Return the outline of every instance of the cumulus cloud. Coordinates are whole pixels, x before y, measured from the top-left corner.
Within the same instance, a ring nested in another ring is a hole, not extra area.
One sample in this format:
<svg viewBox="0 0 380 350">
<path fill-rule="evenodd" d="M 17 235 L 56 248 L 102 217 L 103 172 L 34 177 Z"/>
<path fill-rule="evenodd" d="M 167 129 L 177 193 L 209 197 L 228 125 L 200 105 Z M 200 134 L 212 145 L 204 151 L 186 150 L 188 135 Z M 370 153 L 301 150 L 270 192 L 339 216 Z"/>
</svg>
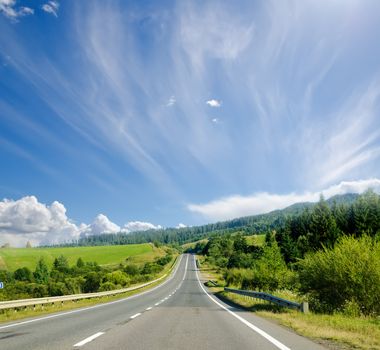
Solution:
<svg viewBox="0 0 380 350">
<path fill-rule="evenodd" d="M 249 196 L 243 196 L 237 195 L 226 197 L 202 204 L 190 204 L 187 206 L 188 210 L 201 215 L 210 220 L 226 220 L 243 216 L 259 214 L 269 212 L 278 209 L 282 209 L 292 204 L 299 202 L 316 202 L 319 198 L 320 194 L 324 195 L 326 199 L 335 195 L 339 195 L 349 193 L 362 193 L 370 187 L 380 194 L 380 179 L 374 178 L 372 179 L 353 181 L 344 181 L 336 185 L 331 186 L 324 190 L 316 192 L 293 193 L 287 194 L 271 194 L 266 192 L 262 192 Z"/>
<path fill-rule="evenodd" d="M 28 240 L 34 245 L 67 241 L 78 238 L 81 228 L 76 225 L 69 220 L 66 214 L 66 209 L 63 204 L 55 201 L 49 206 L 39 202 L 35 196 L 27 196 L 15 201 L 4 199 L 0 204 L 0 244 L 9 243 L 15 246 L 24 246 Z"/>
<path fill-rule="evenodd" d="M 221 107 L 221 101 L 219 101 L 215 99 L 211 99 L 211 100 L 206 101 L 206 104 L 210 106 L 210 107 L 217 108 Z"/>
<path fill-rule="evenodd" d="M 122 231 L 127 233 L 132 232 L 140 231 L 153 230 L 160 229 L 163 227 L 160 225 L 155 225 L 151 223 L 147 222 L 135 221 L 131 221 L 124 225 Z"/>
<path fill-rule="evenodd" d="M 182 223 L 180 223 L 175 227 L 178 229 L 182 228 L 186 228 L 188 226 Z"/>
<path fill-rule="evenodd" d="M 34 10 L 31 8 L 22 6 L 18 7 L 16 7 L 16 0 L 0 0 L 0 13 L 7 17 L 15 20 L 16 18 L 24 16 L 34 14 Z"/>
<path fill-rule="evenodd" d="M 60 6 L 58 2 L 56 1 L 49 1 L 42 6 L 42 10 L 55 16 L 56 17 L 58 17 L 57 12 L 58 14 L 59 6 Z"/>
<path fill-rule="evenodd" d="M 29 240 L 33 246 L 48 244 L 57 244 L 79 239 L 81 237 L 110 233 L 142 231 L 152 229 L 158 229 L 163 228 L 159 225 L 155 225 L 148 222 L 133 221 L 128 223 L 121 227 L 109 220 L 107 216 L 103 214 L 97 215 L 93 222 L 89 224 L 82 223 L 78 225 L 68 218 L 66 214 L 66 207 L 61 203 L 55 200 L 51 205 L 41 204 L 35 196 L 27 196 L 17 200 L 11 200 L 5 199 L 0 202 L 0 246 L 8 242 L 12 246 L 20 247 L 25 246 Z"/>
<path fill-rule="evenodd" d="M 99 214 L 95 219 L 92 224 L 88 225 L 83 231 L 82 234 L 87 235 L 97 235 L 105 233 L 116 233 L 121 231 L 120 227 L 116 224 L 110 221 L 107 216 L 103 214 Z"/>
</svg>

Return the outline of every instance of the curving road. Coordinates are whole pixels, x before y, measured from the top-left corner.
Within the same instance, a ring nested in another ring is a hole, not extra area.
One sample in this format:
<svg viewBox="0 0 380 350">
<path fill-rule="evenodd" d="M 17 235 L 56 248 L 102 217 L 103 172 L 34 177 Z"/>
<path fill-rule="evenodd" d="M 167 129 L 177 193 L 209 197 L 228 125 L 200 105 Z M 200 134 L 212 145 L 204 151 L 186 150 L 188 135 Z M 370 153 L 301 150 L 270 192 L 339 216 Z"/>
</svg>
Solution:
<svg viewBox="0 0 380 350">
<path fill-rule="evenodd" d="M 221 349 L 320 350 L 325 349 L 305 338 L 299 336 L 284 328 L 248 312 L 230 307 L 209 294 L 200 281 L 193 255 L 183 255 L 181 261 L 171 277 L 158 287 L 143 293 L 124 299 L 87 308 L 64 312 L 20 322 L 0 326 L 0 349 L 12 350 L 45 349 L 189 349 Z"/>
</svg>

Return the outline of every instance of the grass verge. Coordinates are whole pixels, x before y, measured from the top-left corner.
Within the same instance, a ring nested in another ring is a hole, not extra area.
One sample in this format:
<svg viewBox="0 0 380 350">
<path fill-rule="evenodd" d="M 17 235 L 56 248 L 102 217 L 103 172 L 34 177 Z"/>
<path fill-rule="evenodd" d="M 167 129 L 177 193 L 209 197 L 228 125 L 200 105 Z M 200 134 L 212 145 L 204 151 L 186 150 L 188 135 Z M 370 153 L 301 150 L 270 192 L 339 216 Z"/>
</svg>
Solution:
<svg viewBox="0 0 380 350">
<path fill-rule="evenodd" d="M 256 299 L 225 292 L 223 288 L 223 283 L 220 272 L 203 262 L 201 266 L 202 276 L 206 280 L 211 279 L 220 282 L 218 287 L 214 287 L 210 285 L 210 291 L 224 301 L 232 305 L 244 308 L 260 316 L 273 320 L 282 325 L 290 328 L 299 334 L 312 339 L 330 349 L 347 349 L 380 350 L 380 318 L 360 317 L 353 317 L 338 313 L 330 315 L 310 313 L 306 314 L 297 311 L 284 308 L 263 300 Z M 290 299 L 295 299 L 288 290 L 273 294 Z"/>
</svg>

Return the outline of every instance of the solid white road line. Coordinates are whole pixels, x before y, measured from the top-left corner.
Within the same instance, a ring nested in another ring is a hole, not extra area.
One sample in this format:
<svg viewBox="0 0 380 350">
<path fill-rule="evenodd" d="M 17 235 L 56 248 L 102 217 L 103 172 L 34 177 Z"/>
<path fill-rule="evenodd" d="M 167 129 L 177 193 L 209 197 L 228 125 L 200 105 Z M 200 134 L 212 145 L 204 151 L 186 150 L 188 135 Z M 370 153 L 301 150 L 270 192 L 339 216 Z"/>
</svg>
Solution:
<svg viewBox="0 0 380 350">
<path fill-rule="evenodd" d="M 80 347 L 100 336 L 104 334 L 104 332 L 99 332 L 79 342 L 72 346 L 76 347 Z"/>
<path fill-rule="evenodd" d="M 155 287 L 146 291 L 125 298 L 110 302 L 93 306 L 77 309 L 72 311 L 64 312 L 60 313 L 33 319 L 10 324 L 4 326 L 0 326 L 0 330 L 4 329 L 23 325 L 36 322 L 54 318 L 60 317 L 71 314 L 78 313 L 85 311 L 102 307 L 122 302 L 139 297 L 160 288 L 166 284 L 172 279 L 173 279 L 179 268 L 183 256 L 181 254 L 180 260 L 177 265 L 171 276 L 162 283 Z M 186 265 L 187 267 L 187 260 Z M 188 255 L 187 258 L 188 261 Z"/>
<path fill-rule="evenodd" d="M 147 311 L 151 310 L 153 307 L 149 307 L 145 310 Z"/>
<path fill-rule="evenodd" d="M 130 317 L 130 319 L 133 319 L 141 315 L 141 313 L 138 313 Z"/>
<path fill-rule="evenodd" d="M 281 350 L 292 350 L 271 336 L 267 333 L 238 315 L 227 308 L 216 300 L 206 291 L 201 282 L 199 278 L 198 271 L 197 267 L 196 266 L 195 255 L 194 258 L 194 262 L 196 273 L 197 278 L 200 286 L 203 291 L 213 302 L 226 311 L 243 323 L 251 329 L 256 332 L 262 336 L 274 345 Z"/>
</svg>

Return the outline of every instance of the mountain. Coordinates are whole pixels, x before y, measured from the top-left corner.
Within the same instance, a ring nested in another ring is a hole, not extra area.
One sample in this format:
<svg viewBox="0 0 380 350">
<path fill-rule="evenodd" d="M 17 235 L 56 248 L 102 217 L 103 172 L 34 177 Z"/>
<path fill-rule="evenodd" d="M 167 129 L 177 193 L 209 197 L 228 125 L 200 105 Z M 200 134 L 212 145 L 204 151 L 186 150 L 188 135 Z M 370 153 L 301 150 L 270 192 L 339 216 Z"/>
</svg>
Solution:
<svg viewBox="0 0 380 350">
<path fill-rule="evenodd" d="M 225 221 L 198 226 L 181 228 L 169 228 L 157 230 L 151 230 L 140 232 L 97 235 L 80 239 L 75 245 L 85 245 L 128 244 L 134 243 L 157 242 L 168 244 L 172 243 L 181 244 L 198 240 L 215 235 L 226 233 L 241 232 L 244 234 L 258 234 L 273 230 L 277 230 L 284 225 L 288 217 L 300 215 L 306 208 L 310 209 L 317 203 L 307 202 L 296 203 L 283 209 L 273 211 L 268 213 L 243 217 Z M 349 205 L 354 203 L 359 195 L 350 193 L 349 194 L 337 195 L 330 198 L 326 201 L 331 207 L 334 203 L 339 204 Z"/>
</svg>

